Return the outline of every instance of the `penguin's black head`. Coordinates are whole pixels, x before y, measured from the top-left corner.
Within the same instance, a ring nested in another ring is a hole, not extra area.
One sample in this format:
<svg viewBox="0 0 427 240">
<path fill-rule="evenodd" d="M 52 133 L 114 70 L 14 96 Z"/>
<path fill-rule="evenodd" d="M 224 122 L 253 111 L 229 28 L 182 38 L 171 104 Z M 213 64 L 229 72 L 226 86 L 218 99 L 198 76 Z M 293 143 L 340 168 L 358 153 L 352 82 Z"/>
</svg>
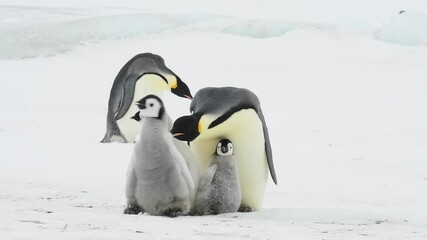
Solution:
<svg viewBox="0 0 427 240">
<path fill-rule="evenodd" d="M 150 94 L 140 100 L 136 103 L 139 109 L 140 109 L 139 114 L 139 116 L 149 118 L 153 118 L 160 119 L 163 117 L 165 110 L 163 103 L 163 102 L 158 96 Z"/>
<path fill-rule="evenodd" d="M 176 120 L 175 121 L 171 130 L 172 135 L 179 140 L 191 142 L 192 141 L 199 136 L 200 132 L 199 131 L 199 121 L 201 117 L 201 114 L 196 114 L 195 114 L 190 115 L 181 117 Z"/>
<path fill-rule="evenodd" d="M 176 95 L 180 97 L 182 97 L 187 98 L 191 100 L 193 98 L 191 93 L 187 85 L 177 76 L 176 77 L 176 85 L 171 88 L 171 92 Z"/>
<path fill-rule="evenodd" d="M 140 115 L 140 111 L 139 111 L 135 113 L 134 116 L 131 117 L 131 119 L 133 119 L 138 122 L 142 121 L 141 120 Z"/>
<path fill-rule="evenodd" d="M 229 156 L 233 155 L 234 151 L 232 142 L 229 140 L 227 139 L 223 139 L 218 142 L 216 150 L 216 154 L 222 156 Z"/>
</svg>

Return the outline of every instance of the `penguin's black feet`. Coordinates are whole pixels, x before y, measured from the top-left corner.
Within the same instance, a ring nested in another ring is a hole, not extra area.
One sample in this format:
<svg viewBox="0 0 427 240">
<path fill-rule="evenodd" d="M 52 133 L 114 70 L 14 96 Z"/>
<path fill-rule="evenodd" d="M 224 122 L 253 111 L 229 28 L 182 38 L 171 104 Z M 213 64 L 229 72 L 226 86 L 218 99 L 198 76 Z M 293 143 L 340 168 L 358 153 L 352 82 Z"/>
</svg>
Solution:
<svg viewBox="0 0 427 240">
<path fill-rule="evenodd" d="M 178 208 L 170 208 L 166 210 L 163 215 L 170 217 L 177 217 L 181 215 L 182 211 L 182 209 Z"/>
<path fill-rule="evenodd" d="M 134 205 L 128 204 L 124 210 L 123 213 L 125 214 L 136 215 L 140 213 L 141 212 L 143 212 L 143 209 L 140 207 L 136 205 Z"/>
<path fill-rule="evenodd" d="M 238 210 L 238 212 L 253 212 L 254 210 L 252 207 L 244 205 L 245 204 L 241 204 Z"/>
<path fill-rule="evenodd" d="M 197 211 L 193 210 L 191 210 L 190 212 L 189 210 L 188 216 L 198 216 L 199 215 Z"/>
</svg>

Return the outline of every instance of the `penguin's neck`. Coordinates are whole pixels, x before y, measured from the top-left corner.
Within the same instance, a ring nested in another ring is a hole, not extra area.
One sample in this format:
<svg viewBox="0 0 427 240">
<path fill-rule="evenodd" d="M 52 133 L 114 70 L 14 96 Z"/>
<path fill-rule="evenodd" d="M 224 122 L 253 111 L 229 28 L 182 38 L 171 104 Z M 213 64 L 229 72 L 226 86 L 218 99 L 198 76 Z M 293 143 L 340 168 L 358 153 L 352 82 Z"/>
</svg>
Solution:
<svg viewBox="0 0 427 240">
<path fill-rule="evenodd" d="M 137 101 L 150 94 L 154 94 L 161 98 L 166 91 L 171 91 L 168 85 L 160 76 L 153 74 L 145 74 L 136 81 L 135 85 L 134 94 L 131 105 L 126 113 L 122 118 L 117 121 L 121 132 L 126 139 L 127 142 L 134 142 L 135 138 L 139 131 L 140 127 L 140 123 L 130 118 L 139 110 L 136 104 Z"/>
<path fill-rule="evenodd" d="M 170 88 L 164 79 L 159 76 L 155 74 L 145 74 L 136 81 L 133 102 L 137 101 L 146 96 L 150 94 L 153 94 L 162 97 L 165 91 L 170 91 Z"/>
<path fill-rule="evenodd" d="M 159 147 L 165 144 L 167 145 L 169 141 L 172 142 L 172 136 L 169 132 L 165 123 L 162 119 L 150 118 L 144 118 L 142 124 L 141 133 L 137 142 L 137 148 L 143 149 L 144 153 L 150 155 L 157 154 L 160 149 L 164 149 L 164 147 Z M 160 159 L 152 157 L 145 158 L 145 163 L 143 168 L 146 170 L 151 170 L 163 166 L 168 163 L 167 159 Z"/>
<path fill-rule="evenodd" d="M 150 118 L 143 118 L 142 123 L 141 133 L 140 136 L 140 140 L 148 140 L 152 141 L 168 134 L 168 125 L 164 115 L 162 119 Z M 146 134 L 149 133 L 151 134 Z"/>
<path fill-rule="evenodd" d="M 236 164 L 233 156 L 221 156 L 215 155 L 215 161 L 213 162 L 212 160 L 212 163 L 218 164 L 218 168 L 224 168 L 226 169 L 234 167 Z"/>
</svg>

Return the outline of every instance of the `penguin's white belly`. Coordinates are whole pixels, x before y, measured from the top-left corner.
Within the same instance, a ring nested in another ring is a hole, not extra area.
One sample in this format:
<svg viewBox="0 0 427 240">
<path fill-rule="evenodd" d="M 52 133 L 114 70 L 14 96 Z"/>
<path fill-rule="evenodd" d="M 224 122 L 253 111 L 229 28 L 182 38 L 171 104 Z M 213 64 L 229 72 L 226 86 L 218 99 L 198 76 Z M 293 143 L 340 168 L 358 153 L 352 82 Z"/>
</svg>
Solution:
<svg viewBox="0 0 427 240">
<path fill-rule="evenodd" d="M 195 196 L 196 198 L 196 193 L 199 183 L 200 173 L 200 169 L 199 164 L 190 148 L 187 144 L 186 142 L 183 142 L 174 138 L 173 143 L 177 149 L 182 155 L 184 159 L 185 160 L 193 181 L 194 187 L 191 194 L 190 199 L 191 206 L 194 206 Z"/>
<path fill-rule="evenodd" d="M 266 185 L 268 177 L 268 167 L 266 159 L 264 134 L 263 133 L 262 123 L 255 111 L 251 109 L 246 109 L 235 113 L 231 117 L 221 124 L 211 129 L 207 129 L 208 125 L 215 118 L 206 119 L 202 119 L 202 133 L 191 144 L 192 149 L 200 163 L 203 173 L 209 165 L 210 158 L 215 151 L 218 141 L 223 138 L 227 138 L 233 143 L 234 149 L 234 155 L 237 162 L 242 196 L 242 203 L 253 208 L 255 210 L 261 209 Z"/>
<path fill-rule="evenodd" d="M 137 80 L 135 85 L 134 96 L 131 104 L 125 115 L 120 119 L 116 121 L 121 133 L 125 137 L 127 142 L 135 142 L 137 136 L 140 132 L 141 127 L 141 123 L 138 122 L 130 118 L 139 110 L 136 104 L 137 101 L 150 94 L 154 94 L 161 98 L 164 92 L 169 89 L 168 85 L 166 83 L 160 76 L 153 74 L 148 74 L 143 76 Z"/>
</svg>

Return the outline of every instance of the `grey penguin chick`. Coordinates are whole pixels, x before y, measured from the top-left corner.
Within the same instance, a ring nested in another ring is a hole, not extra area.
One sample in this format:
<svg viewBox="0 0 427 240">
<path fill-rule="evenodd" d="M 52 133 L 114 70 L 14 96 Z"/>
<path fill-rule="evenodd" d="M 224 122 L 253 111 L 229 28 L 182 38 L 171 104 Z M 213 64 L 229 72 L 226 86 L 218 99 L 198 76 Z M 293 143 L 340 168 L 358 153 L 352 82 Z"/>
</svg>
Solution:
<svg viewBox="0 0 427 240">
<path fill-rule="evenodd" d="M 148 95 L 137 102 L 139 110 L 139 115 L 132 116 L 136 121 L 139 117 L 142 126 L 141 131 L 142 133 L 135 144 L 128 172 L 126 186 L 126 195 L 128 204 L 124 211 L 125 214 L 137 214 L 140 212 L 146 212 L 152 215 L 161 215 L 173 217 L 188 213 L 190 208 L 190 197 L 194 187 L 193 180 L 185 161 L 181 154 L 174 145 L 172 136 L 168 129 L 168 124 L 167 115 L 162 101 L 157 95 Z"/>
<path fill-rule="evenodd" d="M 190 172 L 194 184 L 194 188 L 192 192 L 190 197 L 190 201 L 191 207 L 190 212 L 194 212 L 195 200 L 196 193 L 198 184 L 199 184 L 200 174 L 200 167 L 197 160 L 188 145 L 182 141 L 180 141 L 175 138 L 173 138 L 173 142 L 175 146 L 182 155 Z M 142 120 L 140 116 L 140 111 L 138 111 L 130 118 L 141 124 Z M 166 123 L 169 127 L 168 129 L 171 127 L 172 121 L 165 111 L 163 121 L 166 121 Z"/>
<path fill-rule="evenodd" d="M 234 153 L 233 144 L 227 139 L 221 139 L 218 144 L 210 165 L 200 179 L 200 184 L 198 188 L 196 196 L 195 209 L 196 215 L 217 214 L 232 212 L 236 212 L 238 210 L 241 203 L 241 192 L 236 161 L 233 154 Z"/>
</svg>

